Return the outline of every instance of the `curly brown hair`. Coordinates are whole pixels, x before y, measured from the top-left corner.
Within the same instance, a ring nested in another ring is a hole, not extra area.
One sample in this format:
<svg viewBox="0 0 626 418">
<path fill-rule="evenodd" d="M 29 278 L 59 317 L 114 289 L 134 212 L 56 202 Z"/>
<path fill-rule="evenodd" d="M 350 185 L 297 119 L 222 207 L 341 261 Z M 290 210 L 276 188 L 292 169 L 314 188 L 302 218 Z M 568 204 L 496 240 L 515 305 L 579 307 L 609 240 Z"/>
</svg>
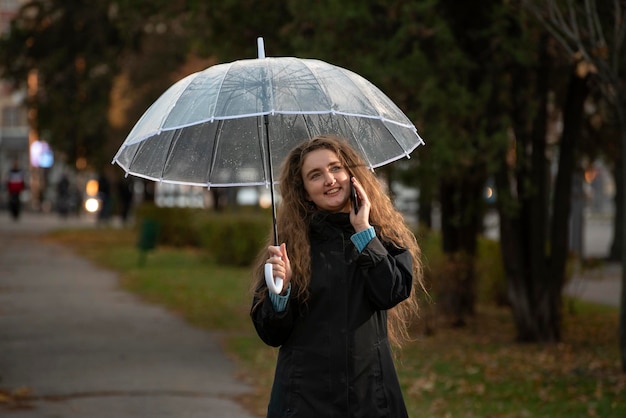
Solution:
<svg viewBox="0 0 626 418">
<path fill-rule="evenodd" d="M 399 346 L 408 339 L 408 325 L 412 316 L 417 314 L 418 308 L 416 288 L 424 288 L 420 248 L 413 233 L 406 224 L 403 217 L 394 207 L 388 195 L 378 179 L 362 158 L 347 141 L 340 137 L 329 135 L 320 135 L 305 141 L 291 151 L 282 164 L 279 179 L 279 188 L 281 200 L 276 217 L 279 242 L 286 242 L 292 270 L 292 297 L 304 302 L 307 300 L 311 268 L 310 264 L 309 223 L 313 215 L 317 210 L 314 204 L 305 198 L 305 191 L 301 171 L 304 158 L 310 152 L 321 149 L 326 149 L 335 153 L 344 167 L 361 183 L 371 203 L 370 222 L 374 226 L 381 240 L 409 250 L 413 259 L 413 274 L 414 284 L 410 297 L 400 304 L 388 311 L 388 333 L 391 344 Z M 257 300 L 262 301 L 267 295 L 267 289 L 264 283 L 263 267 L 267 259 L 266 247 L 259 254 L 256 264 L 254 289 Z M 272 236 L 268 240 L 268 245 L 274 245 Z"/>
</svg>

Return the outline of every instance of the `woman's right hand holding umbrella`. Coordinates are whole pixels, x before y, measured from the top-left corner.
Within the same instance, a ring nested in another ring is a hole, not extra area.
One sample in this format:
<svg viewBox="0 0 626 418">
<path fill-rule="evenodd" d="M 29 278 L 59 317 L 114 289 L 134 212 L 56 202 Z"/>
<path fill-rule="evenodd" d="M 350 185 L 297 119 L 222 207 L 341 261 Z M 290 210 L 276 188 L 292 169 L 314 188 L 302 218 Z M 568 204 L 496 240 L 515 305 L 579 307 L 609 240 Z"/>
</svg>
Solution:
<svg viewBox="0 0 626 418">
<path fill-rule="evenodd" d="M 280 294 L 288 289 L 292 273 L 289 259 L 287 255 L 286 244 L 284 243 L 279 246 L 268 246 L 268 252 L 269 258 L 268 258 L 265 266 L 266 280 L 268 287 L 273 293 Z"/>
</svg>

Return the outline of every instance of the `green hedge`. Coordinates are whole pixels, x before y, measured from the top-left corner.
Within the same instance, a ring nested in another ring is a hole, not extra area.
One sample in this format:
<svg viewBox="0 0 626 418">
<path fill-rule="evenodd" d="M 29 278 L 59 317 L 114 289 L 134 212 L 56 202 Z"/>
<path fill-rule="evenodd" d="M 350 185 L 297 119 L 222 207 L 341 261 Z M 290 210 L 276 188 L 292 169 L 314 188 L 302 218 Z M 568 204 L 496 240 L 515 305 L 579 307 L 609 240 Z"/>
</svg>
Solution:
<svg viewBox="0 0 626 418">
<path fill-rule="evenodd" d="M 235 213 L 215 214 L 205 218 L 199 227 L 199 235 L 202 249 L 208 252 L 217 262 L 230 265 L 247 266 L 253 262 L 261 249 L 265 245 L 271 229 L 271 215 L 264 213 L 255 215 Z"/>
<path fill-rule="evenodd" d="M 475 265 L 477 282 L 476 295 L 478 302 L 493 303 L 500 305 L 506 303 L 506 283 L 499 242 L 483 237 L 479 237 Z M 436 281 L 446 276 L 444 270 L 449 267 L 448 263 L 441 250 L 441 236 L 439 232 L 425 229 L 423 233 L 416 233 L 422 252 L 425 269 L 425 278 L 428 288 L 432 291 L 440 287 Z M 436 299 L 436 291 L 430 295 Z"/>
<path fill-rule="evenodd" d="M 144 204 L 136 209 L 136 225 L 138 236 L 138 247 L 146 246 L 153 228 L 157 229 L 157 245 L 180 247 L 195 247 L 206 253 L 210 257 L 223 264 L 242 266 L 248 265 L 255 259 L 257 254 L 265 244 L 271 230 L 271 212 L 262 210 L 252 210 L 238 209 L 233 211 L 217 212 L 208 210 L 185 208 L 166 208 L 158 207 L 153 204 Z"/>
<path fill-rule="evenodd" d="M 230 211 L 218 212 L 208 210 L 184 208 L 161 208 L 151 204 L 142 204 L 136 211 L 137 225 L 140 242 L 142 237 L 141 227 L 148 220 L 153 221 L 158 230 L 157 245 L 198 248 L 209 257 L 222 264 L 228 265 L 247 266 L 254 261 L 258 253 L 266 243 L 271 230 L 271 212 L 266 210 L 238 208 Z M 476 263 L 477 289 L 477 299 L 482 302 L 502 304 L 506 299 L 506 290 L 499 243 L 482 237 L 479 241 Z M 431 290 L 437 289 L 436 281 L 445 275 L 441 269 L 446 269 L 446 261 L 441 251 L 441 239 L 439 233 L 420 228 L 416 235 L 422 250 L 427 284 Z"/>
<path fill-rule="evenodd" d="M 480 236 L 478 243 L 478 248 L 476 262 L 476 276 L 478 279 L 477 297 L 479 302 L 494 303 L 498 305 L 503 305 L 507 304 L 507 293 L 504 267 L 501 253 L 500 242 Z"/>
<path fill-rule="evenodd" d="M 204 210 L 189 208 L 168 208 L 158 207 L 151 203 L 144 203 L 135 209 L 136 223 L 135 225 L 141 237 L 141 228 L 145 226 L 147 220 L 155 222 L 158 230 L 157 235 L 157 245 L 180 247 L 190 246 L 195 247 L 200 244 L 198 233 L 197 222 L 203 215 Z"/>
</svg>

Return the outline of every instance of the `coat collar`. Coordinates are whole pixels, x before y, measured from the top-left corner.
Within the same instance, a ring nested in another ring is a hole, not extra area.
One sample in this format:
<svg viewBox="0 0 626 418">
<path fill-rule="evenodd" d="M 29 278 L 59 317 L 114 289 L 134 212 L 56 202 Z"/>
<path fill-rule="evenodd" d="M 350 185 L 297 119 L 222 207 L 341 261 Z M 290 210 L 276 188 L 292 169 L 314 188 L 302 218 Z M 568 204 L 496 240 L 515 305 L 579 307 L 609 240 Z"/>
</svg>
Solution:
<svg viewBox="0 0 626 418">
<path fill-rule="evenodd" d="M 338 233 L 353 234 L 354 232 L 353 228 L 350 222 L 350 214 L 341 212 L 339 213 L 332 213 L 324 211 L 320 211 L 312 214 L 310 225 L 312 236 L 323 239 L 326 239 L 336 237 Z"/>
</svg>

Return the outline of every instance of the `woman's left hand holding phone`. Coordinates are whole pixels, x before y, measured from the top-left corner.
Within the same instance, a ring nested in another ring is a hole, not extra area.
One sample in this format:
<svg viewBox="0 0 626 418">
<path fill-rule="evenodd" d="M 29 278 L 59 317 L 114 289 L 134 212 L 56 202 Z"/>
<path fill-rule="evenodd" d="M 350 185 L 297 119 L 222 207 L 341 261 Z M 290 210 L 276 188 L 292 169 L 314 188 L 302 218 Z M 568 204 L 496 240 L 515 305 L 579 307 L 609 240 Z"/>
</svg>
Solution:
<svg viewBox="0 0 626 418">
<path fill-rule="evenodd" d="M 356 192 L 359 208 L 357 213 L 353 210 L 350 211 L 350 221 L 356 232 L 360 232 L 367 229 L 371 226 L 369 222 L 369 217 L 371 204 L 364 189 L 355 177 L 351 177 L 352 186 Z"/>
</svg>

